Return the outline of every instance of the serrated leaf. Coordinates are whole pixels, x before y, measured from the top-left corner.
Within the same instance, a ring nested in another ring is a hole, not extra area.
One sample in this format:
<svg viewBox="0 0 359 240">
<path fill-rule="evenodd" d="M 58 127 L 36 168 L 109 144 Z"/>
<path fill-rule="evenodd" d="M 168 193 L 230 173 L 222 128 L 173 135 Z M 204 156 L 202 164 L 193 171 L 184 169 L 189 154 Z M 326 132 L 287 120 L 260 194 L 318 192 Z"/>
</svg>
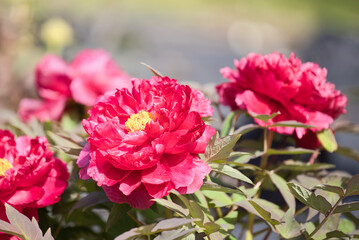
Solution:
<svg viewBox="0 0 359 240">
<path fill-rule="evenodd" d="M 272 171 L 269 175 L 273 183 L 278 189 L 286 202 L 290 209 L 294 212 L 296 207 L 295 200 L 294 196 L 291 193 L 286 181 L 281 177 L 273 172 Z"/>
<path fill-rule="evenodd" d="M 280 112 L 276 112 L 271 114 L 271 115 L 262 114 L 258 114 L 250 112 L 248 112 L 251 117 L 252 115 L 252 117 L 263 121 L 266 122 L 271 119 L 272 119 L 278 115 L 280 114 Z"/>
<path fill-rule="evenodd" d="M 332 168 L 335 168 L 335 165 L 331 164 L 323 163 L 317 163 L 311 164 L 300 162 L 302 161 L 286 160 L 288 161 L 284 161 L 277 169 L 278 170 L 284 170 L 299 171 L 303 171 L 303 172 L 320 170 Z"/>
<path fill-rule="evenodd" d="M 337 206 L 333 213 L 333 214 L 338 213 L 342 213 L 351 212 L 359 210 L 359 202 L 353 202 L 351 203 L 347 203 L 340 205 Z"/>
<path fill-rule="evenodd" d="M 272 214 L 257 203 L 252 200 L 247 201 L 251 204 L 258 213 L 261 216 L 268 222 L 274 226 L 280 223 L 280 222 L 272 218 Z"/>
<path fill-rule="evenodd" d="M 320 142 L 322 145 L 327 151 L 332 153 L 332 152 L 336 151 L 338 147 L 333 131 L 330 129 L 326 129 L 319 132 L 316 132 L 317 137 Z"/>
<path fill-rule="evenodd" d="M 303 124 L 303 123 L 292 120 L 288 120 L 290 121 L 284 121 L 276 122 L 268 126 L 269 127 L 279 127 L 277 126 L 284 127 L 292 127 L 309 128 L 315 128 L 315 126 L 307 125 L 308 124 Z"/>
<path fill-rule="evenodd" d="M 60 147 L 64 148 L 75 149 L 82 149 L 83 147 L 83 146 L 70 138 L 60 134 L 55 133 L 51 131 L 46 131 L 47 134 L 49 138 L 51 138 L 55 143 L 57 145 Z"/>
<path fill-rule="evenodd" d="M 268 149 L 267 151 L 267 155 L 290 155 L 307 154 L 311 154 L 315 152 L 314 150 L 301 148 L 287 147 L 289 148 L 281 149 Z"/>
<path fill-rule="evenodd" d="M 181 227 L 194 221 L 193 219 L 179 218 L 173 218 L 169 219 L 166 219 L 159 222 L 158 222 L 152 230 L 153 233 L 160 232 L 166 230 L 171 230 L 176 228 Z"/>
<path fill-rule="evenodd" d="M 217 135 L 212 136 L 211 140 L 208 143 L 205 153 L 205 162 L 208 162 L 218 160 L 224 160 L 229 158 L 231 153 L 233 150 L 233 148 L 240 137 L 242 135 L 232 135 L 226 136 L 223 138 L 218 138 L 218 133 L 215 134 Z"/>
<path fill-rule="evenodd" d="M 12 235 L 16 236 L 23 239 L 24 238 L 21 233 L 18 229 L 19 228 L 17 228 L 9 223 L 2 220 L 0 220 L 0 232 L 1 232 Z"/>
<path fill-rule="evenodd" d="M 348 196 L 355 195 L 359 194 L 359 174 L 357 174 L 353 176 L 349 181 L 347 185 L 346 191 L 345 192 L 345 196 Z"/>
<path fill-rule="evenodd" d="M 189 211 L 188 209 L 184 209 L 183 207 L 171 201 L 169 201 L 165 199 L 154 199 L 157 203 L 171 210 L 176 212 L 185 217 L 189 215 Z"/>
<path fill-rule="evenodd" d="M 249 183 L 253 185 L 253 182 L 249 178 L 239 171 L 227 165 L 214 163 L 210 163 L 209 165 L 212 169 L 214 171 L 228 176 L 245 182 Z"/>
<path fill-rule="evenodd" d="M 76 202 L 69 212 L 69 216 L 75 210 L 81 208 L 83 208 L 83 212 L 84 211 L 88 208 L 96 205 L 102 203 L 107 202 L 109 201 L 106 195 L 103 191 L 95 191 L 97 192 L 92 192 L 88 194 L 88 195 Z"/>
<path fill-rule="evenodd" d="M 320 185 L 314 186 L 314 188 L 319 189 L 326 191 L 335 193 L 339 195 L 339 196 L 343 196 L 344 195 L 344 191 L 341 187 L 324 184 L 322 184 Z"/>
<path fill-rule="evenodd" d="M 37 223 L 35 224 L 27 217 L 19 212 L 14 208 L 8 204 L 6 203 L 5 202 L 6 214 L 8 219 L 10 223 L 10 224 L 17 228 L 18 230 L 17 232 L 21 234 L 26 240 L 35 240 L 42 239 L 42 232 Z"/>
<path fill-rule="evenodd" d="M 128 212 L 131 208 L 128 204 L 114 204 L 112 208 L 111 209 L 109 216 L 106 223 L 106 231 L 107 231 L 120 219 L 121 219 L 122 216 Z"/>
<path fill-rule="evenodd" d="M 304 204 L 319 211 L 320 212 L 325 214 L 326 213 L 332 208 L 331 204 L 323 197 L 319 195 L 317 196 L 309 190 L 297 184 L 293 183 L 288 183 L 287 185 L 296 198 Z"/>
</svg>

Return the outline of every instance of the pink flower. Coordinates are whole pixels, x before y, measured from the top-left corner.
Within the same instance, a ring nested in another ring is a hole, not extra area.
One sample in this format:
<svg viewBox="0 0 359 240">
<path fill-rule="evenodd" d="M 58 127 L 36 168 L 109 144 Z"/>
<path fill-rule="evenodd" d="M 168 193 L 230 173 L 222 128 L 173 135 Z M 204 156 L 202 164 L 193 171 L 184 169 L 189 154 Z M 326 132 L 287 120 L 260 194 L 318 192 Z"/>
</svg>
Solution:
<svg viewBox="0 0 359 240">
<path fill-rule="evenodd" d="M 80 52 L 69 65 L 69 67 L 73 72 L 73 80 L 70 87 L 74 100 L 79 103 L 84 105 L 91 106 L 96 102 L 97 97 L 109 90 L 113 90 L 117 88 L 131 88 L 132 86 L 129 76 L 120 69 L 111 57 L 110 54 L 102 50 L 85 50 Z"/>
<path fill-rule="evenodd" d="M 314 126 L 313 131 L 319 131 L 324 129 L 328 129 L 330 124 L 341 114 L 346 113 L 345 108 L 347 100 L 346 96 L 336 90 L 333 84 L 326 82 L 327 70 L 321 68 L 316 64 L 311 62 L 303 63 L 293 54 L 288 59 L 283 55 L 276 53 L 269 54 L 264 56 L 252 53 L 239 61 L 235 60 L 236 69 L 224 68 L 221 71 L 224 77 L 229 79 L 229 82 L 221 84 L 216 87 L 218 93 L 222 104 L 229 106 L 234 110 L 239 109 L 245 110 L 250 113 L 271 115 L 273 113 L 280 112 L 281 114 L 268 121 L 268 125 L 276 122 L 288 120 L 294 120 L 306 124 Z M 307 131 L 305 128 L 281 127 L 272 127 L 271 130 L 284 134 L 290 134 L 295 133 L 300 140 Z M 264 126 L 264 122 L 255 118 L 255 120 L 259 125 Z"/>
<path fill-rule="evenodd" d="M 35 75 L 35 79 L 38 92 L 39 96 L 44 99 L 49 100 L 56 100 L 59 98 L 63 98 L 67 99 L 71 98 L 72 94 L 69 87 L 72 81 L 73 77 L 68 67 L 67 63 L 60 58 L 56 56 L 52 55 L 45 55 L 36 66 Z"/>
<path fill-rule="evenodd" d="M 69 176 L 65 163 L 58 159 L 53 157 L 53 152 L 48 149 L 48 143 L 46 138 L 38 137 L 32 139 L 27 136 L 20 137 L 15 140 L 14 135 L 7 130 L 0 130 L 0 219 L 7 221 L 4 204 L 8 203 L 30 218 L 34 216 L 37 218 L 37 209 L 54 204 L 60 200 L 60 196 L 67 186 L 67 180 Z M 0 233 L 0 239 L 6 236 Z"/>
<path fill-rule="evenodd" d="M 32 116 L 42 121 L 51 120 L 58 120 L 62 115 L 65 109 L 66 101 L 73 99 L 75 102 L 89 106 L 93 105 L 97 98 L 109 90 L 113 90 L 117 88 L 131 88 L 131 83 L 127 74 L 122 71 L 111 58 L 110 54 L 102 50 L 84 50 L 77 55 L 71 63 L 67 63 L 56 56 L 52 55 L 47 55 L 38 63 L 35 73 L 35 77 L 38 93 L 42 100 L 23 99 L 20 103 L 19 108 L 19 114 L 22 120 L 29 121 Z"/>
<path fill-rule="evenodd" d="M 92 178 L 102 187 L 111 201 L 119 203 L 129 203 L 132 207 L 145 209 L 154 203 L 150 200 L 168 195 L 173 188 L 182 194 L 196 192 L 203 183 L 203 178 L 212 170 L 197 155 L 204 152 L 207 144 L 211 136 L 215 133 L 214 129 L 203 122 L 199 113 L 192 110 L 193 98 L 191 87 L 181 85 L 167 77 L 162 78 L 154 77 L 148 80 L 134 80 L 132 91 L 121 89 L 99 101 L 89 113 L 89 118 L 83 121 L 83 126 L 89 135 L 87 144 L 81 153 L 77 162 L 80 168 L 80 178 L 85 179 Z"/>
</svg>

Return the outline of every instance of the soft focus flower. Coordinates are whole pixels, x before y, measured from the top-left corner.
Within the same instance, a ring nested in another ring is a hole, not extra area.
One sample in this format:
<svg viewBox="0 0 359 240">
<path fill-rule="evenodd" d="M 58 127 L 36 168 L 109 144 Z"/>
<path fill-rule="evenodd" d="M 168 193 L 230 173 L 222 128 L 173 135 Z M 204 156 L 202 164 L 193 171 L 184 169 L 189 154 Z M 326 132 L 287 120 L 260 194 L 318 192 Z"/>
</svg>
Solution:
<svg viewBox="0 0 359 240">
<path fill-rule="evenodd" d="M 239 109 L 245 110 L 250 113 L 271 115 L 272 113 L 279 112 L 281 114 L 268 121 L 268 125 L 278 121 L 293 120 L 316 127 L 310 131 L 319 131 L 324 129 L 328 129 L 330 124 L 341 114 L 345 113 L 345 108 L 347 100 L 346 96 L 337 91 L 334 85 L 326 81 L 327 69 L 319 67 L 316 63 L 302 63 L 293 53 L 288 59 L 283 55 L 276 53 L 269 54 L 264 56 L 252 53 L 239 61 L 234 62 L 236 69 L 224 68 L 221 71 L 224 77 L 229 79 L 229 82 L 220 84 L 216 88 L 222 104 L 229 106 L 234 110 Z M 273 127 L 270 129 L 283 134 L 295 134 L 300 140 L 308 130 L 303 128 L 281 127 Z M 264 122 L 255 118 L 255 120 L 259 125 L 264 126 Z"/>
<path fill-rule="evenodd" d="M 102 50 L 84 50 L 76 56 L 72 62 L 67 63 L 57 56 L 51 55 L 47 55 L 38 63 L 35 73 L 35 79 L 38 93 L 41 98 L 40 100 L 23 99 L 20 103 L 19 108 L 19 114 L 22 120 L 27 121 L 33 116 L 41 121 L 50 120 L 58 120 L 62 115 L 65 109 L 66 101 L 73 99 L 76 103 L 92 106 L 95 102 L 97 98 L 109 90 L 113 90 L 117 88 L 131 88 L 131 81 L 127 74 L 122 71 L 111 58 L 110 54 Z"/>
<path fill-rule="evenodd" d="M 80 52 L 69 65 L 69 67 L 73 74 L 73 80 L 70 87 L 73 98 L 76 102 L 84 105 L 91 106 L 95 103 L 97 97 L 112 89 L 121 88 L 131 88 L 132 86 L 129 76 L 120 69 L 111 57 L 110 54 L 102 50 L 85 50 Z"/>
<path fill-rule="evenodd" d="M 195 98 L 190 87 L 178 84 L 176 80 L 167 78 L 153 77 L 148 80 L 134 80 L 132 92 L 124 88 L 116 91 L 112 95 L 108 94 L 95 104 L 93 109 L 89 113 L 89 118 L 83 121 L 83 126 L 89 135 L 87 144 L 82 151 L 77 162 L 80 168 L 80 178 L 85 179 L 93 178 L 104 190 L 111 201 L 119 203 L 127 203 L 136 208 L 147 208 L 154 202 L 150 199 L 166 197 L 173 188 L 182 194 L 192 193 L 198 190 L 203 183 L 203 178 L 212 170 L 197 155 L 203 153 L 210 138 L 216 132 L 213 128 L 205 124 L 197 111 L 193 111 L 193 101 L 206 101 Z"/>
<path fill-rule="evenodd" d="M 53 156 L 53 152 L 48 149 L 48 143 L 46 138 L 38 137 L 32 139 L 26 135 L 15 139 L 12 133 L 7 130 L 0 130 L 0 219 L 7 221 L 4 204 L 7 203 L 13 206 L 19 211 L 30 218 L 34 217 L 37 218 L 37 209 L 54 204 L 60 200 L 60 196 L 67 186 L 67 180 L 69 176 L 65 163 Z M 9 235 L 0 234 L 0 239 L 5 239 Z"/>
</svg>

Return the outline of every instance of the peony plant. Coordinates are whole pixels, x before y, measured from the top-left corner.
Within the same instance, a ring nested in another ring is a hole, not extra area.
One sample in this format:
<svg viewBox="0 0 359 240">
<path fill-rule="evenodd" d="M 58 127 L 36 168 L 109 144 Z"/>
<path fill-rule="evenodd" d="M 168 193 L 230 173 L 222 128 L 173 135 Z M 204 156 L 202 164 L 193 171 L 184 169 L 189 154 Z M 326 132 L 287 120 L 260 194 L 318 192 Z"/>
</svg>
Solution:
<svg viewBox="0 0 359 240">
<path fill-rule="evenodd" d="M 235 69 L 223 68 L 221 72 L 226 81 L 216 86 L 217 96 L 207 96 L 198 89 L 194 89 L 149 67 L 155 76 L 145 79 L 129 78 L 103 50 L 84 50 L 69 64 L 55 56 L 47 56 L 37 65 L 35 77 L 40 100 L 24 99 L 20 105 L 19 114 L 24 123 L 12 115 L 4 125 L 8 130 L 0 130 L 0 233 L 0 237 L 27 239 L 150 239 L 206 239 L 210 240 L 229 239 L 355 239 L 359 237 L 358 216 L 359 174 L 353 176 L 337 168 L 326 159 L 333 152 L 359 161 L 359 155 L 356 150 L 337 144 L 335 134 L 341 131 L 358 133 L 358 125 L 341 120 L 340 115 L 346 113 L 347 97 L 326 80 L 327 70 L 314 63 L 304 63 L 293 54 L 288 58 L 276 52 L 264 55 L 254 53 L 234 62 Z M 78 118 L 70 118 L 72 128 L 64 128 L 64 117 L 72 100 L 88 111 L 80 122 Z M 222 112 L 227 106 L 231 111 L 226 117 Z M 243 120 L 252 122 L 244 126 Z M 67 173 L 65 162 L 71 174 Z M 41 232 L 51 227 L 46 233 Z"/>
</svg>

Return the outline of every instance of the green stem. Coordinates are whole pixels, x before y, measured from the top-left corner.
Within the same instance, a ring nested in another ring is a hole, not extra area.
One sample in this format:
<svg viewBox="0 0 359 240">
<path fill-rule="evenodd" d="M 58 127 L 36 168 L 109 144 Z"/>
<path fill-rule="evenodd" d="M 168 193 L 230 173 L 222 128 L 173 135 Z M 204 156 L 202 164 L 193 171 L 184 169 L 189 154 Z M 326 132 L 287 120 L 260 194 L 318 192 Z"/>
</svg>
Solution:
<svg viewBox="0 0 359 240">
<path fill-rule="evenodd" d="M 248 222 L 245 238 L 245 240 L 253 240 L 253 235 L 252 230 L 253 232 L 254 218 L 255 220 L 254 214 L 250 213 L 249 214 L 248 218 Z"/>
<path fill-rule="evenodd" d="M 325 217 L 314 230 L 309 236 L 309 239 L 311 239 L 320 229 L 326 222 L 333 213 L 336 208 L 344 198 L 344 196 L 341 196 L 339 199 L 332 208 L 329 213 L 326 214 Z"/>
</svg>

